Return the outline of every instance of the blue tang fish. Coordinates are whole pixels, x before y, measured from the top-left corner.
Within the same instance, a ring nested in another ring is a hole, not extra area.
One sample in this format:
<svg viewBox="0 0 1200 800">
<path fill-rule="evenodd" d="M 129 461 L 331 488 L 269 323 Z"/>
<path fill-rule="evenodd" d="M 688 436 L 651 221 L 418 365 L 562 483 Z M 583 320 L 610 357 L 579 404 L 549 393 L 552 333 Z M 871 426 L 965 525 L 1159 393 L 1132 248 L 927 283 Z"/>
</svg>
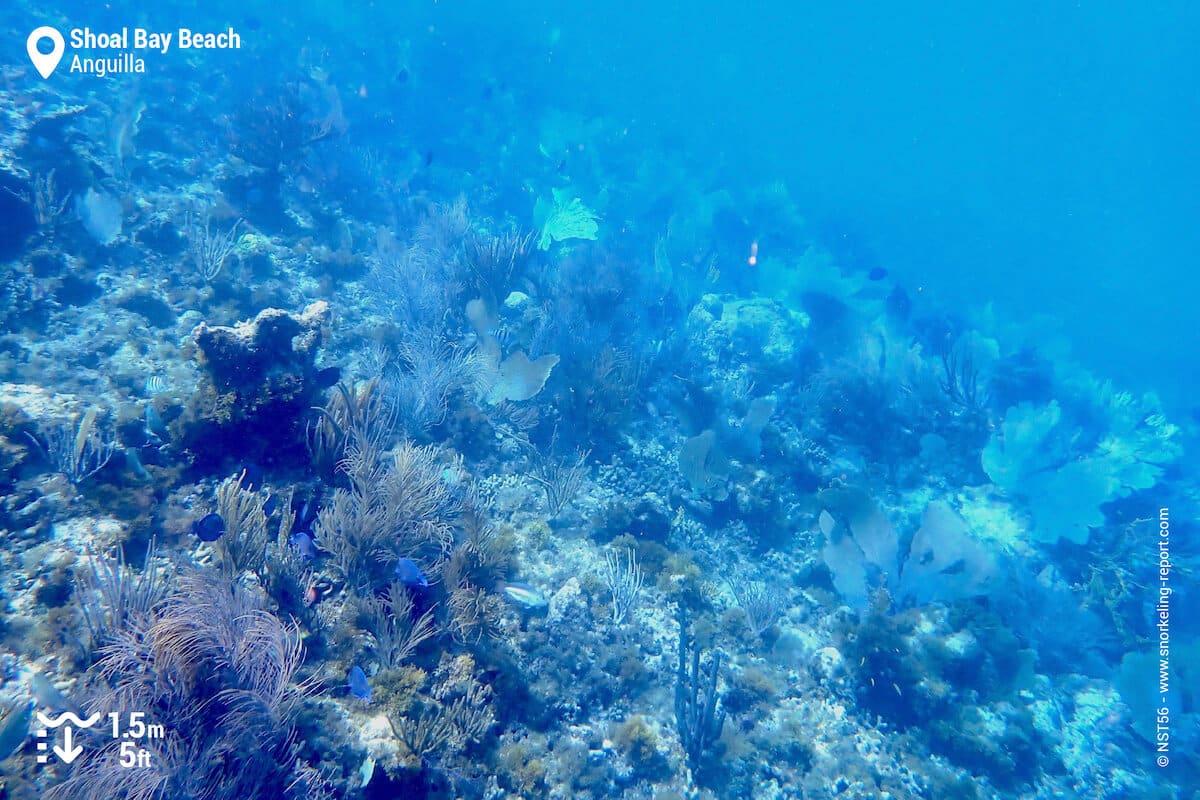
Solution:
<svg viewBox="0 0 1200 800">
<path fill-rule="evenodd" d="M 302 532 L 292 534 L 289 538 L 289 542 L 292 547 L 296 549 L 301 557 L 306 560 L 312 560 L 317 556 L 318 552 L 313 539 L 308 533 Z"/>
<path fill-rule="evenodd" d="M 394 569 L 394 573 L 401 583 L 407 587 L 411 588 L 415 587 L 424 588 L 428 588 L 428 582 L 427 578 L 417 564 L 409 558 L 400 558 L 397 562 Z"/>
<path fill-rule="evenodd" d="M 192 527 L 192 533 L 196 535 L 201 541 L 208 542 L 212 542 L 218 539 L 225 533 L 226 529 L 224 522 L 220 515 L 215 512 L 208 514 L 199 520 L 193 522 Z"/>
<path fill-rule="evenodd" d="M 355 665 L 349 671 L 347 685 L 352 695 L 359 699 L 369 702 L 371 698 L 371 688 L 368 683 L 367 678 L 363 670 L 359 666 Z"/>
</svg>

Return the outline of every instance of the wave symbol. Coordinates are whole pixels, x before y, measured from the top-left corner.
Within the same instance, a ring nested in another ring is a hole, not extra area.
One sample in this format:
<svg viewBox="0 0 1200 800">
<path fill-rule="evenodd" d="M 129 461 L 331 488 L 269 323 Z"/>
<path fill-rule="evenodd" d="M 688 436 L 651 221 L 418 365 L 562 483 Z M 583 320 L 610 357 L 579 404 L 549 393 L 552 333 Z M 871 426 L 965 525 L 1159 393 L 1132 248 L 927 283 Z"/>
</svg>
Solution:
<svg viewBox="0 0 1200 800">
<path fill-rule="evenodd" d="M 101 713 L 96 713 L 84 719 L 71 712 L 65 712 L 54 718 L 48 716 L 39 710 L 36 714 L 38 720 L 41 724 L 50 728 L 56 728 L 68 721 L 81 728 L 89 728 L 101 718 Z"/>
</svg>

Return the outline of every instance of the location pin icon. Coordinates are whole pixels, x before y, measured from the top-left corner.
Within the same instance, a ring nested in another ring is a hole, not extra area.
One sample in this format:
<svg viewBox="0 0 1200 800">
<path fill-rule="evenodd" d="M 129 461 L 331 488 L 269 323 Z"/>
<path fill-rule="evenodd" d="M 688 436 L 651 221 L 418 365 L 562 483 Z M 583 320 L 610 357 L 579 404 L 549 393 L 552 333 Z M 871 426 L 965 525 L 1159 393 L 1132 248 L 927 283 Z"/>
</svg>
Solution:
<svg viewBox="0 0 1200 800">
<path fill-rule="evenodd" d="M 49 26 L 43 26 L 32 31 L 27 40 L 27 51 L 30 58 L 35 67 L 44 79 L 49 78 L 58 65 L 65 51 L 65 40 L 59 31 Z M 38 50 L 39 41 L 46 38 L 50 39 L 53 44 L 53 50 L 49 53 L 43 53 Z"/>
</svg>

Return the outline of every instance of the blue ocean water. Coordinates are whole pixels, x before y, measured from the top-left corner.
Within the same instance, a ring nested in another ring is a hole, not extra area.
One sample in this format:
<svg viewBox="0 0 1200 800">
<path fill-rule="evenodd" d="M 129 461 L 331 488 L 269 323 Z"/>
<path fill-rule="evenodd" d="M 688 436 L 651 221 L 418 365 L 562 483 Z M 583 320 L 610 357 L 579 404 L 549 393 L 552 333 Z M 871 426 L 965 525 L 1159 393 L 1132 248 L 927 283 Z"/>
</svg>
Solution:
<svg viewBox="0 0 1200 800">
<path fill-rule="evenodd" d="M 1182 5 L 813 8 L 791 4 L 309 3 L 17 3 L 0 8 L 0 566 L 0 794 L 7 798 L 524 798 L 1186 798 L 1197 784 L 1196 447 L 1197 194 L 1196 10 Z"/>
</svg>

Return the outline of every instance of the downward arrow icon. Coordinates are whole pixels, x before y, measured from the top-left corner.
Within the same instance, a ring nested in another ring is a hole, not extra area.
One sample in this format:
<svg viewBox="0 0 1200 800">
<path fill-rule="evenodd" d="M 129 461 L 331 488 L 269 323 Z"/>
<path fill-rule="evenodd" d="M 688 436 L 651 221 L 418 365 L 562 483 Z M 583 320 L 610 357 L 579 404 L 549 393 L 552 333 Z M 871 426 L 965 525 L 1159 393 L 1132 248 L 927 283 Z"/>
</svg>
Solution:
<svg viewBox="0 0 1200 800">
<path fill-rule="evenodd" d="M 83 751 L 82 746 L 78 745 L 72 747 L 73 737 L 73 730 L 69 725 L 64 727 L 63 735 L 64 739 L 64 743 L 62 747 L 55 745 L 52 749 L 64 763 L 71 764 Z"/>
</svg>

